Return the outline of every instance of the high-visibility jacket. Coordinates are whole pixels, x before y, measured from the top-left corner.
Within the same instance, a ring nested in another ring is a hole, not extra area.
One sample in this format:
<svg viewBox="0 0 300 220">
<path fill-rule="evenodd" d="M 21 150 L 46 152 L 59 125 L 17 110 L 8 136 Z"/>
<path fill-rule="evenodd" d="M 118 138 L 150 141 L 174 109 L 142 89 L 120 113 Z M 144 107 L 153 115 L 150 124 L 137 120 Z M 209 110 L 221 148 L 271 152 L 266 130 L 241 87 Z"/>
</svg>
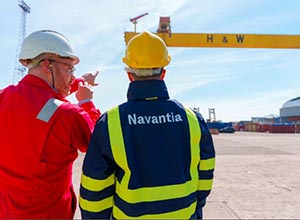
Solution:
<svg viewBox="0 0 300 220">
<path fill-rule="evenodd" d="M 73 189 L 72 182 L 72 167 L 73 161 L 78 157 L 78 150 L 85 152 L 96 120 L 100 117 L 100 113 L 91 102 L 84 103 L 81 107 L 70 103 L 59 94 L 52 89 L 44 80 L 32 75 L 26 75 L 16 86 L 12 85 L 0 91 L 0 184 L 0 219 L 21 218 L 32 219 L 36 218 L 43 219 L 47 218 L 64 219 L 72 219 L 74 215 L 76 207 L 76 196 Z"/>
<path fill-rule="evenodd" d="M 205 204 L 205 199 L 209 194 L 212 186 L 215 157 L 214 145 L 208 128 L 201 115 L 185 107 L 175 100 L 170 100 L 164 81 L 158 80 L 138 81 L 131 82 L 127 93 L 128 101 L 110 110 L 102 115 L 95 128 L 84 160 L 79 202 L 81 210 L 82 218 L 87 219 L 93 218 L 102 219 L 108 219 L 112 216 L 117 219 L 186 219 L 202 217 L 202 208 Z"/>
</svg>

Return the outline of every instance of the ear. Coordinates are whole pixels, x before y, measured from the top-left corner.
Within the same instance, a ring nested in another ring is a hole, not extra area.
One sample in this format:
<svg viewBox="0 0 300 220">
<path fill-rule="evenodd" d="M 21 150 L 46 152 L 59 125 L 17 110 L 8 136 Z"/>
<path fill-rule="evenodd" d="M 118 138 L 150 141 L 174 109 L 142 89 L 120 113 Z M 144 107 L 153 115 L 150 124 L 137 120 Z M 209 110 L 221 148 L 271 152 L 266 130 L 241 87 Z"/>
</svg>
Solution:
<svg viewBox="0 0 300 220">
<path fill-rule="evenodd" d="M 161 75 L 160 76 L 160 80 L 163 80 L 165 77 L 166 71 L 167 70 L 163 69 Z"/>
<path fill-rule="evenodd" d="M 40 63 L 40 64 L 43 71 L 43 72 L 50 73 L 51 75 L 52 69 L 52 64 L 47 60 L 45 60 Z"/>
<path fill-rule="evenodd" d="M 134 78 L 133 78 L 131 73 L 129 72 L 127 72 L 127 75 L 130 82 L 134 81 Z"/>
</svg>

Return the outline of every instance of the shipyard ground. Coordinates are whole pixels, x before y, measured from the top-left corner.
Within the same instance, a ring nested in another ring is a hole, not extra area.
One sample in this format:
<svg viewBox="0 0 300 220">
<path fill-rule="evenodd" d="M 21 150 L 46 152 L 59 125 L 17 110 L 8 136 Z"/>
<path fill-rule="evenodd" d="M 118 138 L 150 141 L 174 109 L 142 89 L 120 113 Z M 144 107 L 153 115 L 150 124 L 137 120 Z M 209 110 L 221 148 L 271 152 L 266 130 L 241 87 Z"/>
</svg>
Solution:
<svg viewBox="0 0 300 220">
<path fill-rule="evenodd" d="M 237 132 L 233 134 L 225 134 L 213 135 L 217 155 L 216 160 L 216 164 L 215 175 L 212 192 L 208 198 L 207 203 L 204 209 L 204 219 L 300 219 L 300 134 L 278 134 L 266 133 L 244 132 Z M 80 181 L 80 177 L 83 155 L 81 153 L 74 166 L 74 186 L 78 193 Z M 78 208 L 75 216 L 76 220 L 80 218 L 80 212 Z"/>
</svg>

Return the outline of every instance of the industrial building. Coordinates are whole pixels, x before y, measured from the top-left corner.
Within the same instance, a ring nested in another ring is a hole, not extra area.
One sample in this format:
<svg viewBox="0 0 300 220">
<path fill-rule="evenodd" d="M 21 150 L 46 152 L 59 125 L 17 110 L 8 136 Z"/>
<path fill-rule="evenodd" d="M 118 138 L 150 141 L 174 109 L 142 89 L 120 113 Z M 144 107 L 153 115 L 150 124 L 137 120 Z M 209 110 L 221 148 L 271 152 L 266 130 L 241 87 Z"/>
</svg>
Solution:
<svg viewBox="0 0 300 220">
<path fill-rule="evenodd" d="M 288 121 L 300 121 L 300 97 L 299 97 L 292 99 L 288 101 L 283 104 L 282 108 L 280 108 L 280 117 L 285 118 L 287 118 Z"/>
<path fill-rule="evenodd" d="M 259 132 L 282 133 L 300 133 L 300 97 L 289 100 L 284 103 L 280 109 L 280 116 L 278 117 L 272 116 L 274 117 L 252 117 L 250 121 L 241 121 L 234 125 L 234 128 L 238 131 L 246 131 Z"/>
</svg>

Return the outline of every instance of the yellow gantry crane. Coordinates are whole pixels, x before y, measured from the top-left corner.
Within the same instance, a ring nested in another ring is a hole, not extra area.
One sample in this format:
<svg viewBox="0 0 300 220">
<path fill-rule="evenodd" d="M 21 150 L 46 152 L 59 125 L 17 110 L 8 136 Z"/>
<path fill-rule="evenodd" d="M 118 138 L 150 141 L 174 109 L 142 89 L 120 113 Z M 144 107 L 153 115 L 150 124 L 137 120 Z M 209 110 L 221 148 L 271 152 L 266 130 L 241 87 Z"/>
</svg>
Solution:
<svg viewBox="0 0 300 220">
<path fill-rule="evenodd" d="M 168 47 L 199 47 L 232 48 L 262 48 L 285 49 L 300 49 L 300 35 L 283 35 L 251 34 L 225 34 L 217 33 L 219 34 L 211 33 L 172 33 L 170 23 L 170 17 L 160 17 L 160 21 L 158 29 L 156 34 L 162 38 L 165 42 Z M 124 35 L 126 46 L 130 39 L 138 33 L 136 32 L 125 32 Z"/>
</svg>

